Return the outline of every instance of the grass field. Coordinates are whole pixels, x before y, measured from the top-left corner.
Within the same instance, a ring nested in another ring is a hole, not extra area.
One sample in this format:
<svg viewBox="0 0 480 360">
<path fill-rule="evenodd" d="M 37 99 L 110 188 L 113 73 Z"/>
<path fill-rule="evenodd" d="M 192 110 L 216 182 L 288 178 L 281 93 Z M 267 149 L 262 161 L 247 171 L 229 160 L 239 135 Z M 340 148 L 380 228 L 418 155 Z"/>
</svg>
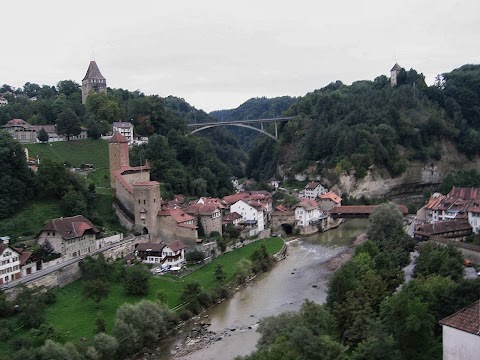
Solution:
<svg viewBox="0 0 480 360">
<path fill-rule="evenodd" d="M 108 169 L 109 165 L 108 160 L 108 146 L 107 141 L 101 139 L 97 140 L 86 139 L 82 140 L 55 142 L 47 144 L 25 144 L 29 151 L 29 156 L 32 158 L 39 158 L 40 160 L 47 159 L 63 163 L 67 161 L 71 163 L 73 166 L 78 167 L 83 163 L 87 163 L 95 165 L 96 168 L 104 168 Z"/>
<path fill-rule="evenodd" d="M 112 327 L 116 311 L 120 305 L 126 302 L 137 302 L 145 297 L 124 296 L 122 284 L 112 284 L 111 292 L 108 298 L 102 302 L 98 308 L 93 301 L 82 299 L 83 281 L 77 281 L 61 289 L 56 289 L 57 302 L 47 309 L 47 321 L 66 334 L 66 340 L 77 340 L 82 337 L 92 337 L 94 328 L 95 319 L 99 311 L 106 319 L 108 331 Z M 171 275 L 160 275 L 152 276 L 150 280 L 150 292 L 146 298 L 154 301 L 159 290 L 164 291 L 167 297 L 168 306 L 172 308 L 180 304 L 180 296 L 186 282 L 198 281 L 205 290 L 212 290 L 216 285 L 213 273 L 216 264 L 222 264 L 228 281 L 233 278 L 236 263 L 243 258 L 248 258 L 255 249 L 265 244 L 269 253 L 273 254 L 279 251 L 283 245 L 283 240 L 278 238 L 263 239 L 236 250 L 215 258 L 213 262 L 204 266 L 192 273 L 182 277 Z"/>
<path fill-rule="evenodd" d="M 39 158 L 40 162 L 47 159 L 62 163 L 69 162 L 74 168 L 86 163 L 95 165 L 95 170 L 88 173 L 87 179 L 97 186 L 96 216 L 103 222 L 103 226 L 110 230 L 119 231 L 124 231 L 118 223 L 112 209 L 108 156 L 108 143 L 104 140 L 88 140 L 56 142 L 49 144 L 26 144 L 31 158 Z M 30 240 L 40 231 L 44 224 L 52 219 L 62 216 L 61 210 L 58 201 L 46 200 L 35 200 L 23 210 L 11 217 L 4 219 L 0 222 L 0 236 L 8 235 L 15 239 L 25 237 Z"/>
<path fill-rule="evenodd" d="M 59 203 L 57 202 L 45 200 L 39 200 L 30 204 L 23 210 L 10 217 L 0 221 L 0 235 L 7 235 L 21 240 L 23 238 L 31 239 L 38 234 L 45 224 L 53 218 L 57 218 L 62 215 Z"/>
</svg>

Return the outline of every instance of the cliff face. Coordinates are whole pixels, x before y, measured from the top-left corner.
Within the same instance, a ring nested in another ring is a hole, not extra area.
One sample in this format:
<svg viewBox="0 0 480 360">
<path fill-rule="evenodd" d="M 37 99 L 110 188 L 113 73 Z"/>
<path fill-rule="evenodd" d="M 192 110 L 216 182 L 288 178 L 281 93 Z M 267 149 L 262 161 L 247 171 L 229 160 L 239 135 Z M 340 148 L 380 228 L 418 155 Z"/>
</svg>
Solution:
<svg viewBox="0 0 480 360">
<path fill-rule="evenodd" d="M 354 197 L 359 197 L 363 196 L 368 197 L 392 197 L 405 195 L 422 193 L 424 189 L 434 189 L 437 185 L 441 183 L 442 179 L 452 171 L 475 168 L 480 170 L 480 157 L 470 160 L 463 154 L 459 153 L 453 144 L 445 141 L 442 145 L 442 157 L 440 161 L 433 161 L 426 163 L 418 161 L 411 161 L 407 169 L 401 176 L 393 178 L 384 169 L 380 169 L 373 167 L 368 171 L 367 176 L 361 179 L 355 179 L 354 175 L 342 174 L 337 185 L 339 191 Z"/>
</svg>

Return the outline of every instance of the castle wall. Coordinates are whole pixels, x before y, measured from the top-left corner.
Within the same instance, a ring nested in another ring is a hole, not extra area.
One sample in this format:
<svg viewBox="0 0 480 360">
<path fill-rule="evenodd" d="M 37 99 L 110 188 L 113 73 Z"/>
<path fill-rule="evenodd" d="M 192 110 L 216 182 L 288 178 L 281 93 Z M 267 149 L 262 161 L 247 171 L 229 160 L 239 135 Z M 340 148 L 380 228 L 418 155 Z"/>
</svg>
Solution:
<svg viewBox="0 0 480 360">
<path fill-rule="evenodd" d="M 132 215 L 133 217 L 134 211 L 134 199 L 133 192 L 129 189 L 126 188 L 119 179 L 116 179 L 116 192 L 115 196 L 121 203 Z"/>
<path fill-rule="evenodd" d="M 110 176 L 111 187 L 114 188 L 116 184 L 115 171 L 119 170 L 123 166 L 129 166 L 129 156 L 128 143 L 119 143 L 113 142 L 115 143 L 108 143 L 109 160 Z"/>
<path fill-rule="evenodd" d="M 160 239 L 164 242 L 168 242 L 176 240 L 180 240 L 188 246 L 195 246 L 197 241 L 198 237 L 197 229 L 195 229 L 177 226 L 176 221 L 172 217 L 168 216 L 158 216 L 158 232 Z"/>
<path fill-rule="evenodd" d="M 147 184 L 136 184 L 133 186 L 134 198 L 134 202 L 135 228 L 139 231 L 144 232 L 145 227 L 150 235 L 155 238 L 159 238 L 159 230 L 157 225 L 158 221 L 157 215 L 161 208 L 160 183 L 152 181 Z"/>
<path fill-rule="evenodd" d="M 134 183 L 139 182 L 150 181 L 150 172 L 148 171 L 138 171 L 138 172 L 123 174 L 122 176 L 132 187 Z"/>
</svg>

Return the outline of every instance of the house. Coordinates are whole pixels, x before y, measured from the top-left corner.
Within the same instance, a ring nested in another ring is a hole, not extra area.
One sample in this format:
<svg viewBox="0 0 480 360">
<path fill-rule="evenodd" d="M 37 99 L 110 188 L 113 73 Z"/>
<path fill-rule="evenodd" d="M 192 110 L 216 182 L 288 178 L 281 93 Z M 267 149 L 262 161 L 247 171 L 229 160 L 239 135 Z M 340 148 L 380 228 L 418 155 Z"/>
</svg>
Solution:
<svg viewBox="0 0 480 360">
<path fill-rule="evenodd" d="M 419 240 L 427 240 L 433 236 L 438 236 L 446 238 L 453 240 L 462 241 L 468 236 L 472 233 L 472 228 L 469 223 L 465 220 L 453 220 L 449 221 L 441 221 L 433 223 L 427 224 L 421 224 L 417 226 L 414 232 L 414 237 Z"/>
<path fill-rule="evenodd" d="M 300 193 L 300 197 L 301 197 L 314 200 L 321 195 L 327 193 L 327 192 L 326 188 L 321 185 L 320 183 L 316 182 L 310 182 L 305 185 L 303 192 Z"/>
<path fill-rule="evenodd" d="M 210 235 L 211 233 L 215 231 L 222 235 L 222 214 L 220 208 L 217 204 L 213 203 L 201 203 L 197 202 L 189 205 L 184 209 L 186 213 L 194 217 L 196 224 L 200 220 L 204 231 L 206 235 Z"/>
<path fill-rule="evenodd" d="M 469 223 L 472 228 L 473 233 L 478 234 L 480 229 L 480 206 L 474 206 L 470 208 L 469 208 L 467 212 L 468 220 Z"/>
<path fill-rule="evenodd" d="M 182 209 L 175 205 L 171 206 L 167 205 L 162 206 L 162 208 L 158 213 L 158 222 L 159 238 L 164 239 L 170 239 L 177 238 L 192 245 L 198 242 L 198 227 L 195 223 L 195 218 L 188 214 Z"/>
<path fill-rule="evenodd" d="M 398 63 L 395 63 L 395 64 L 390 71 L 391 77 L 390 79 L 392 87 L 396 85 L 397 85 L 397 77 L 402 68 Z"/>
<path fill-rule="evenodd" d="M 7 105 L 8 105 L 8 100 L 2 96 L 0 96 L 0 106 Z"/>
<path fill-rule="evenodd" d="M 20 260 L 21 276 L 24 277 L 28 275 L 32 274 L 38 271 L 39 270 L 36 259 L 34 257 L 32 252 L 23 249 L 17 248 L 14 249 L 20 254 Z"/>
<path fill-rule="evenodd" d="M 480 300 L 439 321 L 442 327 L 443 349 L 443 360 L 475 360 L 479 358 L 480 350 Z"/>
<path fill-rule="evenodd" d="M 239 200 L 230 206 L 230 212 L 236 212 L 242 216 L 242 223 L 249 227 L 256 227 L 258 231 L 262 231 L 265 229 L 264 224 L 264 213 L 265 207 L 261 202 L 251 200 L 246 202 L 243 200 Z"/>
<path fill-rule="evenodd" d="M 231 225 L 235 226 L 235 227 L 239 225 L 242 220 L 242 216 L 239 214 L 235 212 L 225 215 L 222 219 L 222 224 L 225 228 L 226 227 L 231 224 Z"/>
<path fill-rule="evenodd" d="M 185 250 L 186 246 L 182 241 L 177 240 L 167 244 L 163 243 L 141 243 L 136 246 L 135 252 L 135 256 L 141 259 L 145 263 L 152 264 L 156 264 L 166 268 L 177 267 L 182 267 L 185 263 Z"/>
<path fill-rule="evenodd" d="M 321 210 L 328 211 L 332 209 L 337 206 L 341 206 L 341 199 L 338 195 L 331 191 L 321 195 L 320 194 L 318 203 Z"/>
<path fill-rule="evenodd" d="M 19 279 L 21 276 L 21 266 L 20 268 L 21 260 L 20 254 L 18 251 L 6 244 L 0 244 L 0 285 L 6 284 L 11 281 Z"/>
<path fill-rule="evenodd" d="M 34 126 L 31 125 L 25 121 L 21 119 L 12 119 L 5 124 L 1 126 L 2 129 L 7 131 L 13 138 L 22 143 L 33 143 L 37 142 L 37 132 Z"/>
<path fill-rule="evenodd" d="M 134 140 L 134 127 L 132 123 L 128 122 L 113 122 L 112 125 L 112 132 L 114 133 L 118 132 L 119 133 L 125 137 L 128 143 L 128 145 L 132 145 Z"/>
<path fill-rule="evenodd" d="M 298 226 L 307 226 L 315 224 L 319 222 L 321 217 L 320 215 L 324 214 L 320 211 L 318 203 L 314 200 L 308 199 L 303 199 L 294 207 L 295 211 L 295 220 Z"/>
<path fill-rule="evenodd" d="M 86 218 L 81 215 L 70 217 L 65 217 L 54 219 L 45 225 L 41 231 L 37 236 L 37 241 L 39 245 L 43 245 L 48 241 L 56 252 L 68 258 L 73 258 L 91 253 L 96 249 L 96 239 L 99 233 L 98 229 Z"/>
</svg>

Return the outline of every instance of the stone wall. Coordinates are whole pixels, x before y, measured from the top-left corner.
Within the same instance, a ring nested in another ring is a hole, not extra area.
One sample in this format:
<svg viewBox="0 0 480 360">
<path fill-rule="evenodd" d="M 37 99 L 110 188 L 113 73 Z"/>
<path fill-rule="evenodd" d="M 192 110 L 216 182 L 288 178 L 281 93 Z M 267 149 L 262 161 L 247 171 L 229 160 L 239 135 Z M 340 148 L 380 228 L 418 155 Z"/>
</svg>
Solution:
<svg viewBox="0 0 480 360">
<path fill-rule="evenodd" d="M 134 229 L 134 222 L 132 222 L 128 216 L 123 213 L 115 203 L 112 203 L 112 206 L 115 213 L 121 225 L 128 230 L 131 231 Z"/>
<path fill-rule="evenodd" d="M 116 197 L 121 203 L 132 215 L 133 217 L 134 211 L 134 199 L 133 192 L 129 191 L 122 183 L 122 182 L 117 179 L 116 184 L 116 191 L 115 195 Z"/>
<path fill-rule="evenodd" d="M 188 246 L 196 246 L 196 241 L 198 238 L 196 229 L 184 227 L 177 226 L 176 221 L 172 217 L 168 216 L 158 216 L 159 240 L 165 242 L 169 242 L 175 240 L 180 240 L 184 242 Z"/>
</svg>

